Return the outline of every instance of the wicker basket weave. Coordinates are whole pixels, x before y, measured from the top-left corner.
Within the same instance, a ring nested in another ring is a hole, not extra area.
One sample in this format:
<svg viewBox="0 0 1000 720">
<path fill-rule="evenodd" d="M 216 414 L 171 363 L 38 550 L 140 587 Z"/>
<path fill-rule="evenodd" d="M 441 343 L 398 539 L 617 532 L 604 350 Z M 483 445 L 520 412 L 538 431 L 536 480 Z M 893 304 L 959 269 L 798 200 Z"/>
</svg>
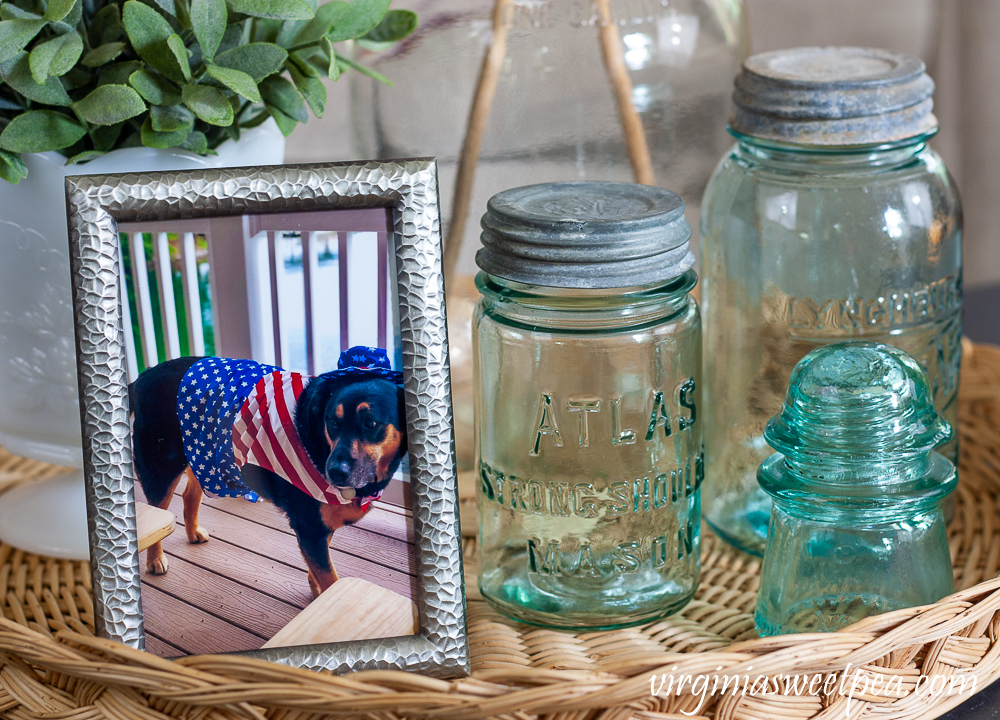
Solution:
<svg viewBox="0 0 1000 720">
<path fill-rule="evenodd" d="M 317 674 L 233 656 L 199 656 L 171 662 L 94 637 L 88 565 L 37 557 L 0 544 L 0 717 L 79 720 L 157 718 L 308 720 L 321 717 L 420 718 L 452 719 L 491 717 L 561 720 L 653 720 L 659 718 L 890 718 L 933 718 L 969 697 L 969 690 L 940 691 L 953 674 L 976 678 L 980 690 L 1000 674 L 1000 523 L 1000 349 L 966 344 L 961 391 L 962 462 L 957 514 L 949 532 L 958 592 L 936 604 L 869 618 L 837 633 L 755 638 L 751 616 L 758 580 L 758 561 L 706 535 L 700 588 L 695 600 L 678 616 L 635 629 L 577 634 L 532 628 L 500 619 L 477 595 L 471 566 L 469 589 L 470 639 L 474 669 L 472 677 L 449 682 L 401 672 L 368 672 L 342 677 Z M 651 694 L 651 676 L 658 683 L 667 677 L 771 676 L 770 693 L 722 693 L 700 699 L 687 684 L 682 692 Z M 856 684 L 852 699 L 839 693 L 797 694 L 787 686 L 791 675 L 819 675 Z M 2 455 L 0 459 L 0 484 L 52 472 L 50 467 Z M 899 697 L 865 691 L 861 681 L 877 677 L 893 678 Z M 476 544 L 466 539 L 466 556 L 472 566 Z"/>
</svg>

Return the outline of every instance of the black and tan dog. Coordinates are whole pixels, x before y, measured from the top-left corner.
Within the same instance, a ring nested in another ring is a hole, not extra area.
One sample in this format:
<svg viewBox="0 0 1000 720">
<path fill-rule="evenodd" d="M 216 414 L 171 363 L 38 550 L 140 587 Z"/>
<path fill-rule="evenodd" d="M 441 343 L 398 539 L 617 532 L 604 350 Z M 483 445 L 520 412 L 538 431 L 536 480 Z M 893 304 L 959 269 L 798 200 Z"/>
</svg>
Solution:
<svg viewBox="0 0 1000 720">
<path fill-rule="evenodd" d="M 198 514 L 203 494 L 268 500 L 286 514 L 309 571 L 309 584 L 315 597 L 339 579 L 329 557 L 329 541 L 336 529 L 360 520 L 386 487 L 407 451 L 401 374 L 390 370 L 383 350 L 354 347 L 342 354 L 339 370 L 311 378 L 245 360 L 189 357 L 166 361 L 142 373 L 129 388 L 133 422 L 133 453 L 136 476 L 149 503 L 166 509 L 182 475 L 188 476 L 182 496 L 185 530 L 190 543 L 206 542 L 210 535 L 199 525 Z M 159 542 L 147 549 L 146 568 L 153 574 L 167 573 L 167 561 Z"/>
</svg>

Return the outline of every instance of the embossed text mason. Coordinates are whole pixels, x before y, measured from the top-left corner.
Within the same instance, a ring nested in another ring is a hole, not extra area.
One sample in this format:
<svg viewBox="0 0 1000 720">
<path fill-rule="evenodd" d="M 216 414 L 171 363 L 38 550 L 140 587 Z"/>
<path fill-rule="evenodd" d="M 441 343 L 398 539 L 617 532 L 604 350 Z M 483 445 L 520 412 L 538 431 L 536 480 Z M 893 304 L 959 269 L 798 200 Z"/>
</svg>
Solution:
<svg viewBox="0 0 1000 720">
<path fill-rule="evenodd" d="M 699 569 L 700 486 L 704 475 L 700 399 L 701 337 L 698 307 L 688 293 L 696 282 L 681 198 L 660 188 L 618 183 L 558 183 L 514 189 L 494 196 L 482 221 L 484 247 L 476 258 L 484 271 L 476 280 L 483 295 L 474 318 L 478 492 L 481 523 L 479 584 L 484 597 L 503 613 L 527 622 L 567 628 L 606 628 L 639 623 L 677 611 L 694 595 Z"/>
</svg>

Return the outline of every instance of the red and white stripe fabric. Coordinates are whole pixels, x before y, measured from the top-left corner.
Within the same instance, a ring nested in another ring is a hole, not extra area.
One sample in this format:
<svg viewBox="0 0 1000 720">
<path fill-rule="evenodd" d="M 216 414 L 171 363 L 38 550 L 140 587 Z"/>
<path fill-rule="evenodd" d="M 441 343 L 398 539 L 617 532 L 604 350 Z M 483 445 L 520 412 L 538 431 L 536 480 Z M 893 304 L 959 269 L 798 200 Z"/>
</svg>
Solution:
<svg viewBox="0 0 1000 720">
<path fill-rule="evenodd" d="M 320 502 L 331 504 L 347 504 L 353 501 L 347 499 L 323 477 L 310 458 L 299 437 L 294 422 L 296 404 L 309 378 L 299 373 L 276 370 L 260 379 L 242 405 L 234 420 L 232 431 L 234 456 L 239 465 L 250 463 L 274 472 Z M 360 504 L 365 509 L 376 497 L 367 497 Z"/>
</svg>

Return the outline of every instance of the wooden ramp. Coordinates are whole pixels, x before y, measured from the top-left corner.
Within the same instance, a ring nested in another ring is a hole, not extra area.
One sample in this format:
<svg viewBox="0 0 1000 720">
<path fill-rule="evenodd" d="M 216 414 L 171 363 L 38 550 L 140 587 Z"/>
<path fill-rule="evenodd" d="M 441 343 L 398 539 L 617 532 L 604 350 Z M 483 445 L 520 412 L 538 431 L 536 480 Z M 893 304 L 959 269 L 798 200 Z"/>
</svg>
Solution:
<svg viewBox="0 0 1000 720">
<path fill-rule="evenodd" d="M 172 533 L 175 527 L 175 519 L 172 512 L 154 507 L 142 502 L 135 502 L 137 537 L 137 545 L 140 553 L 155 543 L 161 541 Z"/>
<path fill-rule="evenodd" d="M 353 577 L 342 578 L 325 591 L 294 619 L 265 644 L 264 648 L 274 648 L 325 643 L 339 641 L 396 637 L 417 634 L 418 628 L 417 608 L 413 601 L 368 581 Z"/>
<path fill-rule="evenodd" d="M 306 567 L 285 516 L 268 502 L 252 503 L 240 499 L 204 498 L 199 521 L 212 537 L 206 544 L 189 545 L 183 527 L 181 481 L 170 506 L 179 528 L 162 542 L 170 566 L 162 577 L 148 574 L 142 557 L 142 599 L 147 651 L 165 657 L 258 649 L 305 610 L 312 600 L 308 584 Z M 412 517 L 404 484 L 395 482 L 361 522 L 337 531 L 331 541 L 331 559 L 341 578 L 360 578 L 409 600 L 416 600 L 416 574 Z M 140 488 L 136 486 L 137 500 L 143 501 Z"/>
</svg>

